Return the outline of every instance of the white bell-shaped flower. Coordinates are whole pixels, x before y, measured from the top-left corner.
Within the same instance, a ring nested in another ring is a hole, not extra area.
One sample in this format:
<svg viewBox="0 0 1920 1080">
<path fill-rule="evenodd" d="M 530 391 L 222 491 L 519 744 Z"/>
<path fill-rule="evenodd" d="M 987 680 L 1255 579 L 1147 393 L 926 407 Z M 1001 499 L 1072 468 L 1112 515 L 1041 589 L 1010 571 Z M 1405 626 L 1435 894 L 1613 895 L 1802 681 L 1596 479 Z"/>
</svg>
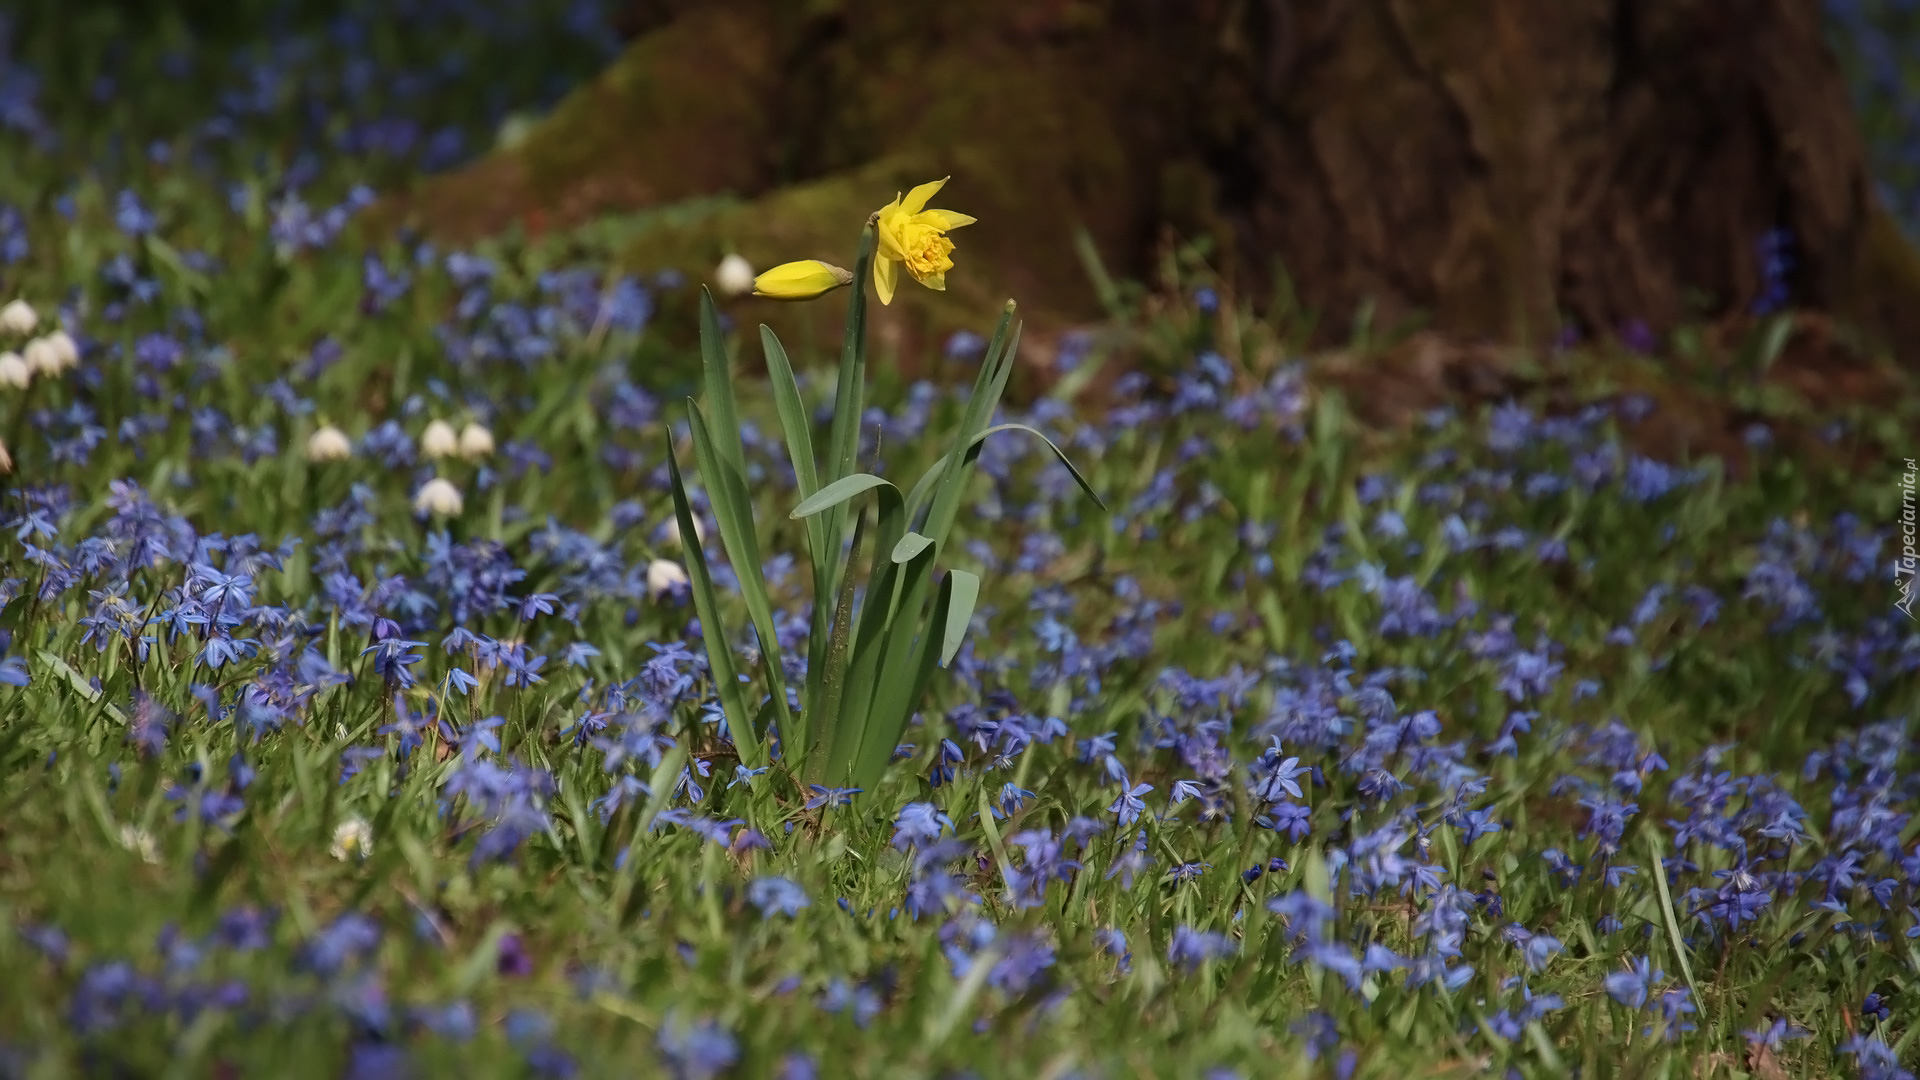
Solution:
<svg viewBox="0 0 1920 1080">
<path fill-rule="evenodd" d="M 735 252 L 725 256 L 716 268 L 714 275 L 714 284 L 724 295 L 737 296 L 751 292 L 754 286 L 755 272 L 749 261 Z"/>
<path fill-rule="evenodd" d="M 14 335 L 23 336 L 32 333 L 39 321 L 38 315 L 31 305 L 21 299 L 15 299 L 0 307 L 0 330 Z"/>
<path fill-rule="evenodd" d="M 494 437 L 488 428 L 476 422 L 470 422 L 460 431 L 458 439 L 458 451 L 461 456 L 469 460 L 478 460 L 492 455 L 496 450 Z"/>
<path fill-rule="evenodd" d="M 328 423 L 312 433 L 307 441 L 306 449 L 308 461 L 318 463 L 344 460 L 352 456 L 352 442 L 340 428 Z"/>
<path fill-rule="evenodd" d="M 448 457 L 456 453 L 459 447 L 459 438 L 454 428 L 444 420 L 436 419 L 429 423 L 420 437 L 419 448 L 422 456 L 430 460 Z"/>
<path fill-rule="evenodd" d="M 463 509 L 463 498 L 458 488 L 444 478 L 435 477 L 421 487 L 414 497 L 414 507 L 417 514 L 444 517 L 454 517 L 460 515 Z"/>
</svg>

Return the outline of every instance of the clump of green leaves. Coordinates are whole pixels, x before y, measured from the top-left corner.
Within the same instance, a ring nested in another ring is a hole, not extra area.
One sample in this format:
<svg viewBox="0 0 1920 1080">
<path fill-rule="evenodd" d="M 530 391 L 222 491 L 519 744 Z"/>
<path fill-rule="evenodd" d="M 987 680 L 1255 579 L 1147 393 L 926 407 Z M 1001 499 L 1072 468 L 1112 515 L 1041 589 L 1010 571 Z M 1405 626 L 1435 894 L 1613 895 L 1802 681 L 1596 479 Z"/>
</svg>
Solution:
<svg viewBox="0 0 1920 1080">
<path fill-rule="evenodd" d="M 1004 309 L 949 447 L 907 492 L 881 476 L 855 470 L 866 379 L 866 292 L 876 245 L 876 228 L 870 223 L 861 234 L 825 458 L 817 460 L 809 414 L 786 351 L 770 327 L 760 327 L 767 369 L 801 500 L 789 516 L 806 523 L 814 595 L 806 681 L 798 713 L 792 709 L 779 658 L 739 431 L 734 384 L 712 298 L 702 291 L 700 326 L 705 402 L 687 401 L 693 452 L 756 636 L 767 695 L 759 709 L 749 709 L 706 560 L 697 543 L 688 545 L 689 576 L 706 647 L 734 743 L 750 768 L 767 764 L 766 726 L 775 724 L 798 775 L 807 783 L 869 787 L 879 779 L 938 666 L 949 664 L 962 643 L 980 588 L 979 576 L 953 567 L 935 580 L 935 572 L 984 441 L 990 434 L 1019 429 L 1043 441 L 1097 504 L 1100 497 L 1060 449 L 1035 428 L 1020 424 L 989 426 L 1013 368 L 1021 332 L 1012 300 Z M 670 465 L 677 522 L 682 538 L 695 536 L 692 509 L 677 460 Z M 871 493 L 871 509 L 855 502 Z"/>
</svg>

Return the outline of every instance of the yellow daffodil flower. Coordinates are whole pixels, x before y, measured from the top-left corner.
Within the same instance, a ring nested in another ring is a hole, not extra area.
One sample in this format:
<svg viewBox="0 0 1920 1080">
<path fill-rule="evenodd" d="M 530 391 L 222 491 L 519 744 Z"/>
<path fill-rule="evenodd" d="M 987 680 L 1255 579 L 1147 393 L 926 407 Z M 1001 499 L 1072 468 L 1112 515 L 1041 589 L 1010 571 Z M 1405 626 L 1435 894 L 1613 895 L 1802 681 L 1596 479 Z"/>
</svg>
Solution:
<svg viewBox="0 0 1920 1080">
<path fill-rule="evenodd" d="M 875 215 L 878 243 L 874 267 L 874 282 L 878 297 L 883 304 L 889 304 L 894 294 L 899 270 L 902 266 L 918 283 L 935 290 L 945 290 L 944 274 L 954 266 L 950 256 L 954 246 L 945 233 L 975 222 L 974 217 L 947 210 L 925 208 L 927 203 L 945 184 L 947 178 L 913 187 L 903 198 L 899 196 Z"/>
<path fill-rule="evenodd" d="M 842 268 L 817 260 L 804 260 L 778 265 L 757 276 L 753 281 L 752 291 L 755 296 L 784 300 L 811 300 L 837 288 L 853 283 L 853 274 Z"/>
</svg>

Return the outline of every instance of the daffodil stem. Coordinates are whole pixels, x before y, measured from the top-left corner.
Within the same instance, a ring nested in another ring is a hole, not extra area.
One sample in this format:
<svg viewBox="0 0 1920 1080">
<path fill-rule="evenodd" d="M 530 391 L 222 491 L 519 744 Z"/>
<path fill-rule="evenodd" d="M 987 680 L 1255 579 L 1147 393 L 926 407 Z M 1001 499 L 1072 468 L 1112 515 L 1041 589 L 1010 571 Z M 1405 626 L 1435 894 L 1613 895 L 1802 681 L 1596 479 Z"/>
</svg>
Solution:
<svg viewBox="0 0 1920 1080">
<path fill-rule="evenodd" d="M 828 485 L 854 472 L 858 445 L 858 423 L 864 400 L 866 301 L 878 236 L 875 221 L 871 218 L 862 230 L 855 263 L 826 458 L 820 479 L 821 487 Z M 843 562 L 848 510 L 843 505 L 827 512 L 823 545 L 813 552 L 815 597 L 809 640 L 809 680 L 803 710 L 810 743 L 820 745 L 836 720 L 837 700 L 830 708 L 823 676 L 831 665 L 828 646 L 834 635 L 835 599 L 840 593 L 842 581 L 852 573 L 850 559 Z M 818 762 L 807 762 L 807 770 L 818 769 Z"/>
</svg>

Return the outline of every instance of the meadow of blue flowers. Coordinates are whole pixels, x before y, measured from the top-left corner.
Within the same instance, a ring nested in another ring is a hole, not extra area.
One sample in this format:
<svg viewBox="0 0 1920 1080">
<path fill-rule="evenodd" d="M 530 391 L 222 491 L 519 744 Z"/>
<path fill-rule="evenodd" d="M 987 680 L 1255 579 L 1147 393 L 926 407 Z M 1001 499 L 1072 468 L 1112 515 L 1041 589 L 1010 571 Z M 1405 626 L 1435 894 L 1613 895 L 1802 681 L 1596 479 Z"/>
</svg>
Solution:
<svg viewBox="0 0 1920 1080">
<path fill-rule="evenodd" d="M 0 305 L 0 404 L 10 470 L 0 491 L 0 1076 L 1547 1076 L 1911 1076 L 1920 1026 L 1920 765 L 1914 739 L 1920 626 L 1893 606 L 1904 447 L 1879 441 L 1870 414 L 1754 416 L 1741 464 L 1645 457 L 1634 438 L 1666 405 L 1598 383 L 1578 400 L 1433 410 L 1409 431 L 1367 429 L 1308 361 L 1246 347 L 1248 316 L 1201 288 L 1178 303 L 1191 354 L 1177 378 L 1124 377 L 1099 408 L 1046 396 L 1007 412 L 1067 448 L 1112 510 L 1102 513 L 1039 443 L 987 442 L 952 557 L 988 582 L 967 639 L 875 789 L 814 788 L 735 759 L 715 698 L 669 494 L 667 455 L 692 373 L 688 283 L 622 275 L 587 237 L 496 241 L 463 251 L 354 229 L 377 189 L 479 152 L 516 110 L 537 108 L 606 60 L 608 5 L 424 0 L 338 5 L 322 20 L 291 4 L 247 5 L 238 45 L 102 8 L 54 23 L 52 0 L 0 17 Z M 735 649 L 803 681 L 809 615 L 794 481 L 766 393 L 746 387 L 742 427 L 779 640 Z M 957 420 L 980 342 L 955 341 L 937 381 L 879 383 L 860 458 L 917 476 Z M 802 389 L 826 420 L 830 364 L 812 357 Z M 1814 431 L 1823 454 L 1784 453 L 1788 424 Z"/>
</svg>

